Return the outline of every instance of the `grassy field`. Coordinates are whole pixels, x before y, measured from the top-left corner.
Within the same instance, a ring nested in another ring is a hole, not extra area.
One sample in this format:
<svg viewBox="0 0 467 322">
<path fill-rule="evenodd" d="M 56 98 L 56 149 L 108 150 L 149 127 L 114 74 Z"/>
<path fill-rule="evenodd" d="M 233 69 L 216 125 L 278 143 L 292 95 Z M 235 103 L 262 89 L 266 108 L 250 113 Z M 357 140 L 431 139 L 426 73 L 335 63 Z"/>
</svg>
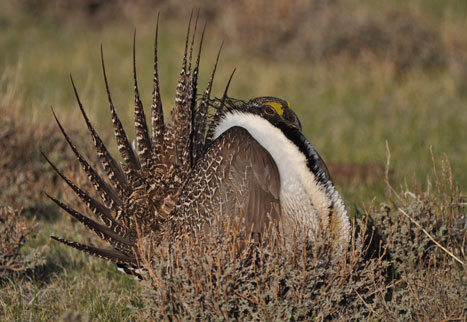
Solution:
<svg viewBox="0 0 467 322">
<path fill-rule="evenodd" d="M 327 162 L 364 165 L 386 165 L 389 147 L 392 186 L 400 190 L 433 191 L 435 160 L 449 160 L 455 185 L 464 197 L 467 186 L 467 7 L 464 1 L 413 1 L 409 4 L 394 0 L 381 4 L 370 1 L 337 2 L 324 14 L 328 19 L 314 24 L 301 16 L 301 25 L 292 25 L 295 10 L 280 8 L 281 1 L 276 1 L 278 12 L 286 12 L 285 18 L 273 11 L 268 13 L 295 28 L 284 31 L 279 22 L 269 24 L 251 23 L 256 12 L 252 9 L 236 19 L 234 7 L 221 14 L 214 3 L 211 10 L 201 9 L 211 14 L 207 29 L 201 67 L 201 84 L 206 84 L 219 46 L 225 40 L 214 91 L 220 96 L 233 67 L 237 69 L 229 94 L 242 100 L 258 96 L 275 96 L 287 99 L 301 119 L 306 136 Z M 63 9 L 44 11 L 1 3 L 0 8 L 0 112 L 18 121 L 16 136 L 32 134 L 16 141 L 3 135 L 2 148 L 21 149 L 21 144 L 33 138 L 24 148 L 28 153 L 12 153 L 12 163 L 26 155 L 35 166 L 23 166 L 30 173 L 44 173 L 32 177 L 33 185 L 15 184 L 24 168 L 7 166 L 0 170 L 13 172 L 16 177 L 0 186 L 0 206 L 25 207 L 27 217 L 37 216 L 37 236 L 27 242 L 22 252 L 26 254 L 39 247 L 45 246 L 42 266 L 2 278 L 0 286 L 0 320 L 107 320 L 143 320 L 148 309 L 144 304 L 145 288 L 103 261 L 86 256 L 49 240 L 49 235 L 57 235 L 80 241 L 90 241 L 93 237 L 63 215 L 42 196 L 41 189 L 73 201 L 72 193 L 57 182 L 46 182 L 52 175 L 36 150 L 41 146 L 71 173 L 77 169 L 71 154 L 62 143 L 55 143 L 56 129 L 50 109 L 51 105 L 77 137 L 77 144 L 91 156 L 91 140 L 86 135 L 69 80 L 72 74 L 86 108 L 98 131 L 111 141 L 112 135 L 100 62 L 100 47 L 102 43 L 113 97 L 126 127 L 131 128 L 132 106 L 131 49 L 133 32 L 136 27 L 138 77 L 145 106 L 150 106 L 154 33 L 156 9 L 135 11 L 123 16 L 119 13 L 92 17 L 82 8 L 74 12 Z M 167 111 L 172 105 L 181 60 L 188 12 L 174 13 L 171 7 L 161 12 L 159 55 L 163 100 Z M 377 207 L 389 203 L 387 187 L 381 172 L 369 178 L 352 180 L 337 176 L 336 183 L 351 214 L 373 203 Z M 336 23 L 346 10 L 355 18 L 350 25 Z M 248 38 L 243 28 L 250 28 Z M 466 287 L 465 278 L 459 287 Z M 380 30 L 375 36 L 371 30 Z"/>
</svg>

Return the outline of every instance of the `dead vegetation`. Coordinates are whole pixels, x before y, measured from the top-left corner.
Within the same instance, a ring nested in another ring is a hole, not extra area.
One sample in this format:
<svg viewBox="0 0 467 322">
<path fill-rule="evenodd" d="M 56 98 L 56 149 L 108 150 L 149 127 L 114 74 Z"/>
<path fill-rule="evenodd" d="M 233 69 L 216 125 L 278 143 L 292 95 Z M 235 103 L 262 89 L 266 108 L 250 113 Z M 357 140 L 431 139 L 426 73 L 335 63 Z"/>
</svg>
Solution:
<svg viewBox="0 0 467 322">
<path fill-rule="evenodd" d="M 68 153 L 66 144 L 55 126 L 51 123 L 41 122 L 36 115 L 24 114 L 22 96 L 13 70 L 7 69 L 4 73 L 0 83 L 3 90 L 3 95 L 0 100 L 0 150 L 2 154 L 0 161 L 0 277 L 10 273 L 28 270 L 44 263 L 44 254 L 46 245 L 30 250 L 26 253 L 21 253 L 24 245 L 40 229 L 36 223 L 37 216 L 40 220 L 51 219 L 56 213 L 42 193 L 48 190 L 55 190 L 61 194 L 65 200 L 70 200 L 65 190 L 58 189 L 65 186 L 58 176 L 44 161 L 40 151 L 53 155 L 62 168 L 64 172 L 76 181 L 82 182 L 84 178 Z M 73 135 L 77 138 L 83 135 L 74 130 Z"/>
<path fill-rule="evenodd" d="M 55 172 L 44 161 L 41 151 L 53 158 L 65 173 L 70 173 L 74 179 L 80 180 L 84 178 L 73 160 L 66 143 L 55 124 L 39 120 L 38 115 L 24 114 L 22 96 L 11 74 L 15 72 L 7 69 L 1 82 L 5 89 L 5 93 L 0 102 L 0 150 L 2 154 L 0 161 L 0 205 L 12 207 L 16 209 L 22 208 L 27 215 L 50 214 L 49 202 L 44 198 L 43 192 L 52 190 L 61 191 L 56 187 L 63 187 L 63 183 Z M 77 141 L 86 136 L 84 131 L 71 130 L 70 134 Z M 71 117 L 65 121 L 70 123 Z M 75 128 L 71 124 L 68 128 Z"/>
<path fill-rule="evenodd" d="M 310 246 L 300 235 L 293 246 L 252 243 L 248 248 L 239 247 L 239 239 L 213 239 L 201 247 L 191 240 L 140 249 L 143 255 L 149 255 L 149 279 L 143 292 L 147 315 L 137 317 L 143 320 L 213 319 L 290 320 L 462 320 L 467 319 L 467 288 L 466 257 L 467 216 L 465 192 L 457 188 L 446 160 L 424 187 L 387 188 L 387 201 L 380 205 L 370 205 L 360 211 L 361 219 L 356 221 L 353 242 L 346 257 L 338 258 L 331 253 L 326 238 L 319 244 Z M 205 11 L 222 33 L 256 53 L 274 58 L 290 55 L 296 60 L 307 59 L 327 61 L 346 60 L 363 63 L 388 57 L 401 72 L 414 68 L 446 68 L 467 78 L 464 44 L 454 38 L 446 40 L 440 30 L 431 28 L 429 22 L 412 12 L 384 11 L 373 16 L 366 12 L 350 11 L 349 16 L 337 6 L 341 1 L 311 1 L 309 9 L 291 7 L 284 1 L 273 1 L 273 10 L 264 8 L 266 2 L 260 2 L 246 10 L 244 0 L 227 5 L 239 8 L 222 14 L 219 5 Z M 51 203 L 43 198 L 41 192 L 46 189 L 63 200 L 79 204 L 40 156 L 39 146 L 71 177 L 82 187 L 86 181 L 53 123 L 42 123 L 22 110 L 21 94 L 14 87 L 2 92 L 0 112 L 0 203 L 15 208 L 2 208 L 0 230 L 2 266 L 24 271 L 32 262 L 22 257 L 21 246 L 31 233 L 34 223 L 22 215 L 38 214 L 38 221 L 43 221 L 43 215 L 57 212 L 48 208 Z M 115 270 L 96 260 L 54 246 L 52 262 L 64 261 L 63 270 L 55 272 L 54 281 L 39 280 L 41 287 L 13 282 L 2 289 L 2 312 L 12 312 L 9 317 L 33 316 L 39 311 L 49 319 L 64 309 L 57 305 L 62 297 L 68 299 L 66 311 L 76 306 L 77 310 L 93 312 L 89 307 L 97 301 L 93 294 L 99 292 L 99 298 L 110 298 L 99 310 L 112 313 L 117 305 L 126 305 L 129 285 L 122 286 L 119 295 L 115 290 L 122 280 L 112 275 Z M 381 176 L 382 167 L 342 169 L 351 182 L 357 177 L 370 181 Z M 180 1 L 165 2 L 168 11 L 186 17 L 191 7 Z M 99 1 L 75 3 L 94 12 L 97 21 L 101 19 Z M 54 229 L 77 234 L 84 233 L 67 222 Z M 311 22 L 302 12 L 313 9 L 323 17 Z M 75 302 L 78 285 L 82 296 L 88 296 L 88 302 Z M 82 131 L 71 132 L 70 136 L 78 141 Z M 23 301 L 24 308 L 15 307 L 14 301 Z M 25 1 L 41 7 L 44 1 Z M 17 292 L 8 293 L 11 284 L 17 287 Z M 82 146 L 91 147 L 87 136 Z M 69 13 L 80 9 L 59 9 Z M 85 270 L 91 278 L 82 278 Z M 26 207 L 23 213 L 16 211 L 21 207 Z M 56 292 L 56 298 L 50 296 L 51 290 Z M 111 317 L 118 319 L 119 311 Z"/>
<path fill-rule="evenodd" d="M 467 220 L 467 210 L 464 196 L 453 183 L 448 161 L 442 160 L 442 175 L 436 176 L 431 187 L 426 192 L 406 190 L 399 194 L 390 187 L 391 207 L 386 206 L 384 211 L 369 210 L 375 214 L 374 226 L 379 235 L 383 236 L 383 244 L 387 244 L 392 263 L 392 275 L 398 284 L 380 308 L 383 319 L 426 320 L 464 320 L 467 316 Z M 391 236 L 390 240 L 385 236 Z"/>
<path fill-rule="evenodd" d="M 159 246 L 141 240 L 139 251 L 149 269 L 147 285 L 153 289 L 147 295 L 149 314 L 154 320 L 206 320 L 215 316 L 227 320 L 351 320 L 374 319 L 387 321 L 406 320 L 448 320 L 465 319 L 467 315 L 466 235 L 467 229 L 465 198 L 454 186 L 447 161 L 443 161 L 442 171 L 428 191 L 412 193 L 408 190 L 399 194 L 390 186 L 389 205 L 369 206 L 355 223 L 352 243 L 345 255 L 337 253 L 326 236 L 317 243 L 311 244 L 299 233 L 291 244 L 281 240 L 273 242 L 265 234 L 261 243 L 250 241 L 246 246 L 236 228 L 228 225 L 227 234 L 213 237 L 204 244 L 189 238 L 179 241 L 168 241 Z"/>
<path fill-rule="evenodd" d="M 228 35 L 254 52 L 271 57 L 310 61 L 334 61 L 341 58 L 355 62 L 369 63 L 373 60 L 391 62 L 399 72 L 414 68 L 442 68 L 446 60 L 446 54 L 440 33 L 414 12 L 391 9 L 374 12 L 370 12 L 357 7 L 353 7 L 342 1 L 325 1 L 317 0 L 308 2 L 268 1 L 256 1 L 253 6 L 249 1 L 240 1 L 230 5 L 229 10 L 219 10 L 219 23 Z"/>
<path fill-rule="evenodd" d="M 43 262 L 43 251 L 38 249 L 26 255 L 21 254 L 20 252 L 25 243 L 31 236 L 36 226 L 34 219 L 32 220 L 27 220 L 20 210 L 16 210 L 9 207 L 2 207 L 0 210 L 0 278 L 7 276 L 10 272 L 20 272 L 38 265 L 39 263 Z"/>
<path fill-rule="evenodd" d="M 347 256 L 336 256 L 330 251 L 329 240 L 324 238 L 318 244 L 310 245 L 303 236 L 298 236 L 291 245 L 284 242 L 272 243 L 265 241 L 259 244 L 251 241 L 244 247 L 242 242 L 232 230 L 224 238 L 217 236 L 201 246 L 192 240 L 184 240 L 158 247 L 149 253 L 143 247 L 148 263 L 152 262 L 149 274 L 153 290 L 150 294 L 149 303 L 151 317 L 155 320 L 187 320 L 206 320 L 216 316 L 226 320 L 301 320 L 336 319 L 340 317 L 361 318 L 369 316 L 364 302 L 372 302 L 376 291 L 375 284 L 382 286 L 388 264 L 381 260 L 385 253 L 372 259 L 366 260 L 365 231 L 357 233 Z"/>
<path fill-rule="evenodd" d="M 428 18 L 410 6 L 405 6 L 399 10 L 392 6 L 381 6 L 373 10 L 367 6 L 339 0 L 288 1 L 284 0 L 259 0 L 253 1 L 243 0 L 227 2 L 223 1 L 162 1 L 139 0 L 134 2 L 89 0 L 83 1 L 62 1 L 22 0 L 17 5 L 24 11 L 47 17 L 81 17 L 98 26 L 117 17 L 130 20 L 153 20 L 156 11 L 162 11 L 166 17 L 187 17 L 193 8 L 199 8 L 221 38 L 238 45 L 251 56 L 258 55 L 269 58 L 302 62 L 333 62 L 343 60 L 366 65 L 375 61 L 391 64 L 398 73 L 414 69 L 443 69 L 447 67 L 463 80 L 467 77 L 465 49 L 467 45 L 456 37 L 444 38 L 442 31 L 433 27 Z"/>
</svg>

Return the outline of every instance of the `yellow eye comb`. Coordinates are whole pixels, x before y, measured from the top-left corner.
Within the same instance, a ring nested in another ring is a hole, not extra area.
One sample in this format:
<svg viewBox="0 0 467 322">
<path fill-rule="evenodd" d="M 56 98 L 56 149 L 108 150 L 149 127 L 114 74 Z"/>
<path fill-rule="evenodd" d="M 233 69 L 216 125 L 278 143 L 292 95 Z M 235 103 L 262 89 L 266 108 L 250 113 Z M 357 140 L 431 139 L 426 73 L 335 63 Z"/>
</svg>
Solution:
<svg viewBox="0 0 467 322">
<path fill-rule="evenodd" d="M 276 111 L 278 115 L 282 116 L 284 112 L 284 110 L 282 104 L 275 102 L 266 102 L 265 105 L 271 106 Z"/>
</svg>

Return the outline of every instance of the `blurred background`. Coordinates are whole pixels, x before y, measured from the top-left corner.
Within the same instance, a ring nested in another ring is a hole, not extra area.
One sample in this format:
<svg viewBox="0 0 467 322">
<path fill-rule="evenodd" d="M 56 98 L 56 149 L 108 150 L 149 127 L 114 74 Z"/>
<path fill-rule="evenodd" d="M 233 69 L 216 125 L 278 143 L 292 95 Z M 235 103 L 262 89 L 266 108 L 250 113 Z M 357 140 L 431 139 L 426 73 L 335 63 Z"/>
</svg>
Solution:
<svg viewBox="0 0 467 322">
<path fill-rule="evenodd" d="M 80 186 L 86 187 L 86 179 L 58 130 L 50 110 L 51 105 L 76 144 L 94 163 L 97 159 L 76 102 L 69 78 L 72 74 L 89 116 L 112 150 L 116 152 L 100 62 L 100 47 L 102 43 L 114 103 L 130 135 L 134 138 L 132 121 L 133 109 L 132 52 L 133 33 L 136 28 L 136 53 L 139 84 L 147 112 L 151 101 L 153 66 L 153 47 L 156 17 L 160 13 L 159 44 L 159 61 L 162 96 L 167 111 L 171 108 L 181 64 L 188 20 L 192 10 L 200 10 L 199 32 L 207 21 L 200 76 L 200 87 L 204 87 L 211 72 L 218 49 L 225 41 L 213 93 L 221 96 L 232 69 L 237 68 L 229 93 L 233 97 L 246 100 L 259 96 L 275 96 L 288 100 L 302 122 L 305 135 L 325 160 L 352 216 L 369 205 L 378 208 L 388 203 L 390 193 L 385 182 L 385 168 L 390 155 L 388 178 L 392 186 L 403 191 L 435 191 L 430 182 L 461 192 L 464 201 L 467 184 L 467 4 L 466 0 L 388 0 L 384 1 L 356 0 L 239 0 L 235 1 L 153 0 L 22 0 L 12 1 L 0 0 L 0 207 L 10 206 L 29 217 L 36 216 L 36 237 L 26 244 L 23 253 L 48 245 L 45 264 L 20 279 L 1 284 L 0 299 L 5 319 L 50 320 L 62 315 L 64 321 L 73 318 L 68 311 L 88 312 L 96 320 L 126 320 L 143 307 L 139 285 L 107 263 L 49 241 L 51 233 L 82 242 L 96 242 L 94 236 L 59 212 L 41 192 L 46 191 L 84 212 L 84 208 L 40 156 L 39 148 Z"/>
<path fill-rule="evenodd" d="M 237 70 L 229 94 L 241 99 L 270 95 L 285 98 L 301 118 L 305 134 L 327 162 L 348 204 L 358 205 L 363 201 L 384 196 L 383 174 L 387 158 L 386 141 L 391 154 L 391 181 L 397 185 L 408 181 L 423 185 L 433 166 L 431 148 L 435 160 L 446 154 L 458 183 L 465 187 L 467 180 L 467 31 L 467 1 L 392 1 L 383 2 L 330 0 L 296 1 L 277 0 L 271 1 L 150 1 L 96 0 L 70 1 L 20 0 L 0 3 L 0 60 L 2 107 L 10 104 L 22 119 L 34 118 L 40 122 L 53 123 L 49 107 L 53 105 L 62 119 L 72 119 L 72 128 L 84 133 L 69 80 L 69 74 L 73 75 L 85 106 L 100 131 L 110 136 L 110 122 L 100 63 L 100 47 L 102 43 L 114 100 L 127 126 L 131 126 L 132 108 L 131 51 L 133 30 L 137 32 L 137 64 L 144 102 L 149 106 L 152 87 L 152 59 L 156 16 L 160 11 L 160 68 L 163 100 L 167 109 L 171 107 L 180 66 L 187 22 L 192 10 L 200 10 L 200 28 L 207 21 L 206 37 L 201 66 L 201 85 L 205 85 L 221 42 L 225 43 L 215 84 L 215 95 L 221 95 L 229 74 L 236 66 Z M 87 146 L 91 143 L 84 135 L 81 145 Z M 48 144 L 47 139 L 35 142 L 36 146 Z"/>
</svg>

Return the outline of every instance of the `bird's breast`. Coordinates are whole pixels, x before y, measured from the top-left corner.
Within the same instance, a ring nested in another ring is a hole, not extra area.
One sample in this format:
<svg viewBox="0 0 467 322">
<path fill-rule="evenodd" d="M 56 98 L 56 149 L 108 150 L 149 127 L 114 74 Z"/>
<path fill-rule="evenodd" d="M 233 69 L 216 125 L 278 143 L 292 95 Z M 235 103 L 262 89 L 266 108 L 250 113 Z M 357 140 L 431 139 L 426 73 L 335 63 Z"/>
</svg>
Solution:
<svg viewBox="0 0 467 322">
<path fill-rule="evenodd" d="M 304 227 L 308 230 L 316 231 L 319 227 L 324 229 L 327 225 L 329 220 L 329 209 L 332 202 L 326 193 L 325 187 L 317 181 L 315 176 L 312 171 L 308 168 L 306 157 L 293 142 L 288 139 L 281 130 L 262 117 L 255 114 L 234 111 L 228 113 L 220 122 L 215 131 L 215 139 L 230 128 L 236 126 L 246 129 L 254 139 L 266 149 L 270 153 L 276 164 L 280 175 L 280 198 L 282 218 L 282 222 L 288 226 L 293 227 Z"/>
</svg>

